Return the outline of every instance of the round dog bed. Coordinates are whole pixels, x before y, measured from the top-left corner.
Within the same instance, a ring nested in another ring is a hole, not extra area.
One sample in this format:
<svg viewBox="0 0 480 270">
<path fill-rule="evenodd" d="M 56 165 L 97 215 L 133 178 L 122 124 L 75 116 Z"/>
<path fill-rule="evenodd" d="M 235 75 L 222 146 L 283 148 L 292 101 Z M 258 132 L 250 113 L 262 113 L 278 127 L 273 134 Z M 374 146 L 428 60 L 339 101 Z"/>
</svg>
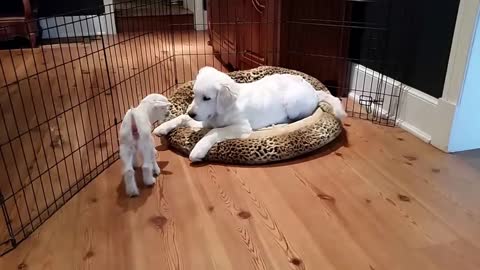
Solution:
<svg viewBox="0 0 480 270">
<path fill-rule="evenodd" d="M 248 138 L 229 140 L 215 144 L 210 150 L 203 161 L 209 161 L 236 164 L 263 164 L 295 158 L 318 149 L 332 141 L 342 133 L 342 123 L 333 116 L 331 106 L 326 103 L 320 103 L 318 109 L 310 116 L 296 122 L 284 125 L 279 125 L 255 131 Z M 300 72 L 278 67 L 262 66 L 254 69 L 228 73 L 235 81 L 240 83 L 251 82 L 272 74 L 292 74 L 299 75 L 312 84 L 317 91 L 329 91 L 319 80 Z M 206 129 L 194 130 L 190 128 L 179 127 L 171 131 L 166 137 L 170 146 L 182 154 L 188 156 L 195 144 L 210 130 Z M 185 113 L 193 98 L 193 80 L 179 87 L 169 100 L 172 104 L 169 120 Z"/>
</svg>

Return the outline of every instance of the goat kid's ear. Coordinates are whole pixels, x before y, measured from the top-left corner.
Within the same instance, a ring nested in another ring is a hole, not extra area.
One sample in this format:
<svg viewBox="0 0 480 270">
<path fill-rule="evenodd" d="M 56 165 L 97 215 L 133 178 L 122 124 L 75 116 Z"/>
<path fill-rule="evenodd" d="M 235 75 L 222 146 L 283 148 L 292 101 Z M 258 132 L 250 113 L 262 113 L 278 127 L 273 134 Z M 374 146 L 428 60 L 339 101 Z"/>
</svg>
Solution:
<svg viewBox="0 0 480 270">
<path fill-rule="evenodd" d="M 163 108 L 170 107 L 171 105 L 171 103 L 167 101 L 157 100 L 159 101 L 155 101 L 154 103 L 154 107 L 157 108 Z"/>
<path fill-rule="evenodd" d="M 210 71 L 215 71 L 217 70 L 213 67 L 209 66 L 205 66 L 201 68 L 200 68 L 198 72 L 198 74 L 199 74 Z"/>
</svg>

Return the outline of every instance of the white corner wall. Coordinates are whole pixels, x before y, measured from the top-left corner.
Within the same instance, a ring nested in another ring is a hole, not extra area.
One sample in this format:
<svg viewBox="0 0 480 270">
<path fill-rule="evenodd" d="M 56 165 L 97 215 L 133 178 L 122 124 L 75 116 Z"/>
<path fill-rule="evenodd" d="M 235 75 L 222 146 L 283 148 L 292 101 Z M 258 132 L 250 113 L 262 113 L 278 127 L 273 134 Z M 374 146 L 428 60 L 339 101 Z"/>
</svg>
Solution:
<svg viewBox="0 0 480 270">
<path fill-rule="evenodd" d="M 198 31 L 203 31 L 208 29 L 207 18 L 207 12 L 203 10 L 203 1 L 201 0 L 195 0 L 195 9 L 194 14 L 195 20 L 194 18 L 195 26 L 195 30 Z"/>
<path fill-rule="evenodd" d="M 203 10 L 203 0 L 183 0 L 183 7 L 194 13 L 194 22 L 195 26 L 194 27 L 196 31 L 202 31 L 207 30 L 208 26 L 207 25 L 207 12 Z"/>
<path fill-rule="evenodd" d="M 352 77 L 361 78 L 372 82 L 371 87 L 381 86 L 389 94 L 400 94 L 400 99 L 397 125 L 445 152 L 454 152 L 472 149 L 480 148 L 480 36 L 480 0 L 460 0 L 460 2 L 451 49 L 442 97 L 438 99 L 430 96 L 418 90 L 398 83 L 382 74 L 359 65 L 353 65 Z M 378 107 L 371 108 L 380 114 L 388 115 L 388 107 Z M 358 93 L 350 93 L 350 99 L 359 100 Z M 355 81 L 351 80 L 350 89 L 356 89 Z M 367 88 L 366 92 L 375 92 L 375 89 Z"/>
<path fill-rule="evenodd" d="M 477 17 L 472 47 L 470 51 L 470 56 L 468 62 L 462 91 L 456 107 L 455 115 L 453 121 L 449 142 L 448 151 L 453 152 L 475 149 L 480 148 L 480 24 L 480 10 Z"/>
<path fill-rule="evenodd" d="M 454 121 L 460 100 L 462 100 L 463 91 L 467 76 L 467 70 L 469 62 L 476 30 L 477 20 L 480 4 L 480 0 L 461 0 L 457 17 L 450 55 L 443 93 L 434 112 L 435 117 L 431 119 L 432 135 L 431 144 L 440 149 L 446 152 L 452 152 L 459 151 L 452 148 L 451 141 L 454 128 Z"/>
<path fill-rule="evenodd" d="M 382 95 L 383 101 L 383 105 L 372 104 L 370 108 L 377 115 L 381 115 L 386 118 L 396 114 L 397 125 L 402 128 L 413 134 L 425 142 L 430 143 L 432 136 L 432 125 L 431 120 L 436 117 L 434 114 L 438 103 L 437 99 L 409 86 L 403 84 L 385 75 L 359 64 L 351 63 L 350 83 L 349 88 L 354 90 L 349 93 L 349 99 L 354 101 L 358 104 L 360 100 L 360 95 L 365 95 L 372 93 L 372 98 L 375 99 L 375 94 L 379 88 Z M 365 111 L 365 108 L 361 108 L 356 105 L 355 112 Z M 400 96 L 400 99 L 392 99 L 391 96 Z M 396 110 L 398 105 L 398 112 L 387 110 Z"/>
<path fill-rule="evenodd" d="M 194 2 L 197 0 L 183 0 L 183 7 L 191 11 L 192 12 L 194 12 L 194 8 L 196 3 Z M 201 5 L 201 0 L 200 3 Z"/>
<path fill-rule="evenodd" d="M 73 16 L 51 17 L 40 18 L 39 23 L 42 30 L 42 39 L 48 39 L 80 37 L 103 35 L 112 35 L 117 33 L 116 29 L 114 13 L 113 0 L 104 0 L 105 10 L 105 15 L 91 15 Z"/>
</svg>

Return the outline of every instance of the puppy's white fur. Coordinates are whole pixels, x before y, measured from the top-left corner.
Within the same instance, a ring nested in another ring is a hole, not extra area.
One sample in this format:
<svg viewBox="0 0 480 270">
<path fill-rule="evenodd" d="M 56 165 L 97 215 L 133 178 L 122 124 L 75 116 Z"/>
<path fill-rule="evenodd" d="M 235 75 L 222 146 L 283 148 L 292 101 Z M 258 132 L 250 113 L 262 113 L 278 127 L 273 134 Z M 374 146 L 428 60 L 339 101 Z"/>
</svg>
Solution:
<svg viewBox="0 0 480 270">
<path fill-rule="evenodd" d="M 144 98 L 136 108 L 131 108 L 125 115 L 121 125 L 119 134 L 120 148 L 120 158 L 124 165 L 123 174 L 126 192 L 129 197 L 140 195 L 135 179 L 134 166 L 138 164 L 139 158 L 143 160 L 142 168 L 143 174 L 143 180 L 144 184 L 149 186 L 155 184 L 155 177 L 160 174 L 160 169 L 156 161 L 155 155 L 156 151 L 151 133 L 152 124 L 158 121 L 163 122 L 168 113 L 170 104 L 165 96 L 158 94 L 150 94 Z"/>
<path fill-rule="evenodd" d="M 195 146 L 190 155 L 190 159 L 195 162 L 203 159 L 214 144 L 229 139 L 248 137 L 251 131 L 277 124 L 292 122 L 311 115 L 321 101 L 326 102 L 332 105 L 336 118 L 343 119 L 346 115 L 340 100 L 325 92 L 317 91 L 305 80 L 300 76 L 285 74 L 278 74 L 267 76 L 257 81 L 250 83 L 236 83 L 227 75 L 211 67 L 204 67 L 199 71 L 193 88 L 194 92 L 194 98 L 188 109 L 188 115 L 183 115 L 164 123 L 155 129 L 153 133 L 158 136 L 166 134 L 178 126 L 203 127 L 213 128 Z"/>
</svg>

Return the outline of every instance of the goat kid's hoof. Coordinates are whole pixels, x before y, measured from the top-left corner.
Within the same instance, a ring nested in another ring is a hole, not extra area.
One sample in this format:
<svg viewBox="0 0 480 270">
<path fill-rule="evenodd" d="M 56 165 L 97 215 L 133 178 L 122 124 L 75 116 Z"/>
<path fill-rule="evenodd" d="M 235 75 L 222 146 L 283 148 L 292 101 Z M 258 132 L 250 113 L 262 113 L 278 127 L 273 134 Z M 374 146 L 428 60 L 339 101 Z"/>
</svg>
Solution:
<svg viewBox="0 0 480 270">
<path fill-rule="evenodd" d="M 144 179 L 144 182 L 145 186 L 151 187 L 152 186 L 155 184 L 156 180 L 154 177 L 150 177 L 146 179 Z"/>
<path fill-rule="evenodd" d="M 139 191 L 137 187 L 128 187 L 127 189 L 126 187 L 126 192 L 127 196 L 131 198 L 136 197 L 140 196 L 139 195 Z"/>
<path fill-rule="evenodd" d="M 156 177 L 160 176 L 161 172 L 161 169 L 158 167 L 157 167 L 153 169 L 152 174 L 154 178 L 158 178 Z"/>
</svg>

